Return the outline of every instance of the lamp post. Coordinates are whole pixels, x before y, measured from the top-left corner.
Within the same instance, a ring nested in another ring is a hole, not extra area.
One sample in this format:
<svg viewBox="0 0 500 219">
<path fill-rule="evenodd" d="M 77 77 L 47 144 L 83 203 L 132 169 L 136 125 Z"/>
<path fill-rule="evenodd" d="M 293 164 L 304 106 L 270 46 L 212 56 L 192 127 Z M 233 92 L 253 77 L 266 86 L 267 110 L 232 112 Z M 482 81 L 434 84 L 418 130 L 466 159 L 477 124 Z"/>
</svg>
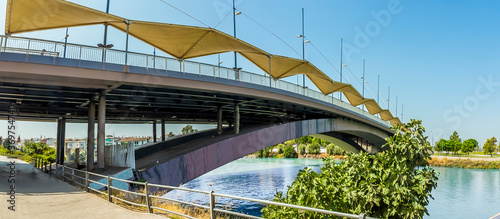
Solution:
<svg viewBox="0 0 500 219">
<path fill-rule="evenodd" d="M 103 48 L 102 61 L 103 62 L 105 62 L 106 58 L 106 49 L 104 48 L 110 48 L 112 47 L 107 47 L 107 36 L 108 28 L 108 24 L 104 24 L 104 37 L 102 46 L 98 46 Z M 106 13 L 109 13 L 110 0 L 107 0 Z"/>
<path fill-rule="evenodd" d="M 363 59 L 363 73 L 362 80 L 363 78 L 362 87 L 362 93 L 363 103 L 362 107 L 363 113 L 364 111 L 365 105 L 364 107 L 365 102 L 365 98 L 364 94 L 365 88 L 365 59 Z"/>
<path fill-rule="evenodd" d="M 380 75 L 378 75 L 378 79 L 377 94 L 377 103 L 380 104 L 379 100 L 380 94 L 381 96 L 380 91 Z"/>
<path fill-rule="evenodd" d="M 69 28 L 66 28 L 65 42 L 64 47 L 63 58 L 66 58 L 66 54 L 67 40 L 69 36 L 68 31 Z"/>
<path fill-rule="evenodd" d="M 236 16 L 241 14 L 241 12 L 236 12 L 235 5 L 235 0 L 232 1 L 233 5 L 233 24 L 234 36 L 236 39 Z M 234 66 L 235 74 L 239 74 L 239 72 L 240 68 L 238 68 L 237 63 L 237 53 L 238 52 L 234 51 Z M 236 77 L 239 79 L 239 76 Z"/>
<path fill-rule="evenodd" d="M 388 100 L 387 98 L 388 109 L 390 112 L 390 85 L 388 88 Z"/>
<path fill-rule="evenodd" d="M 344 68 L 343 61 L 343 38 L 341 38 L 341 45 L 340 56 L 341 60 L 340 61 L 340 81 L 342 84 L 343 72 L 343 66 Z M 340 91 L 339 96 L 340 101 L 342 101 L 342 91 L 341 93 Z"/>
</svg>

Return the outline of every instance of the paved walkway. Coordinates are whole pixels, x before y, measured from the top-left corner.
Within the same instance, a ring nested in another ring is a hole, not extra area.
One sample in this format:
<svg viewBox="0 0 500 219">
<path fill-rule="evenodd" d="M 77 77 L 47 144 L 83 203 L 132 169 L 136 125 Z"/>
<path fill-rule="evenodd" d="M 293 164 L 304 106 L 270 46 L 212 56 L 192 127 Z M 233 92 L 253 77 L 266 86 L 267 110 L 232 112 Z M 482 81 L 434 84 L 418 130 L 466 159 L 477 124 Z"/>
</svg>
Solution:
<svg viewBox="0 0 500 219">
<path fill-rule="evenodd" d="M 91 194 L 85 192 L 38 170 L 31 165 L 21 160 L 8 158 L 4 156 L 0 156 L 0 218 L 69 218 L 73 219 L 80 218 L 114 218 L 118 219 L 133 218 L 165 218 L 158 215 L 131 211 Z M 15 186 L 15 211 L 8 210 L 10 203 L 6 201 L 11 199 L 7 193 L 11 192 L 11 185 Z M 15 161 L 15 182 L 9 182 L 10 177 L 10 163 Z"/>
</svg>

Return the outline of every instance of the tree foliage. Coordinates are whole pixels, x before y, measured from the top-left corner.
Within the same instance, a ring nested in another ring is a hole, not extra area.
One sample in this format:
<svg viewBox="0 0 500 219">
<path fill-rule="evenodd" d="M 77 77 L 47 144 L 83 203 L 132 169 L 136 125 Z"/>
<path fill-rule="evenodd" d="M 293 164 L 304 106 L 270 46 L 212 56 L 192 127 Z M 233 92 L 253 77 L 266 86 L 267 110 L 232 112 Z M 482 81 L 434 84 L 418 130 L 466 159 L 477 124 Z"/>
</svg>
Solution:
<svg viewBox="0 0 500 219">
<path fill-rule="evenodd" d="M 318 143 L 314 142 L 310 144 L 309 144 L 307 148 L 308 153 L 311 154 L 319 154 L 320 152 L 320 145 Z"/>
<path fill-rule="evenodd" d="M 490 138 L 492 139 L 487 139 L 487 140 L 483 146 L 483 150 L 485 154 L 490 154 L 492 157 L 494 152 L 495 152 L 497 140 L 495 137 Z"/>
<path fill-rule="evenodd" d="M 426 207 L 429 202 L 430 193 L 437 185 L 437 173 L 431 168 L 417 168 L 417 164 L 424 163 L 430 156 L 430 146 L 423 134 L 425 129 L 421 126 L 421 121 L 412 120 L 408 124 L 398 125 L 393 128 L 395 132 L 394 136 L 387 139 L 388 150 L 373 155 L 365 153 L 347 155 L 345 160 L 340 164 L 335 164 L 335 160 L 331 158 L 324 159 L 325 165 L 319 174 L 309 168 L 299 171 L 296 179 L 288 189 L 286 195 L 280 192 L 275 197 L 275 201 L 355 214 L 365 213 L 369 216 L 383 218 L 422 218 L 427 211 Z M 310 212 L 270 205 L 262 210 L 264 218 L 329 218 L 328 216 Z"/>
<path fill-rule="evenodd" d="M 55 162 L 56 158 L 56 151 L 55 149 L 48 146 L 45 143 L 41 142 L 26 142 L 21 150 L 27 155 L 24 160 L 28 159 L 28 162 L 30 157 L 39 157 L 46 161 L 51 162 L 49 163 Z"/>
<path fill-rule="evenodd" d="M 183 133 L 181 134 L 186 134 L 195 132 L 199 131 L 197 129 L 193 129 L 192 125 L 186 125 L 186 126 L 182 128 L 181 132 Z"/>
<path fill-rule="evenodd" d="M 449 138 L 449 140 L 454 140 L 460 142 L 462 142 L 461 138 L 460 138 L 458 133 L 457 133 L 455 130 Z"/>
<path fill-rule="evenodd" d="M 306 151 L 307 147 L 305 144 L 301 144 L 298 146 L 298 150 L 301 155 L 304 156 L 306 155 Z"/>
<path fill-rule="evenodd" d="M 297 158 L 298 156 L 298 154 L 296 152 L 294 147 L 292 146 L 286 146 L 285 150 L 284 148 L 284 152 L 283 154 L 285 158 Z"/>
<path fill-rule="evenodd" d="M 466 139 L 462 144 L 461 151 L 464 153 L 469 153 L 475 150 L 478 145 L 478 142 L 474 139 Z"/>
<path fill-rule="evenodd" d="M 332 143 L 331 143 L 326 146 L 326 150 L 328 155 L 344 155 L 345 153 L 345 151 L 343 149 L 336 145 Z"/>
</svg>

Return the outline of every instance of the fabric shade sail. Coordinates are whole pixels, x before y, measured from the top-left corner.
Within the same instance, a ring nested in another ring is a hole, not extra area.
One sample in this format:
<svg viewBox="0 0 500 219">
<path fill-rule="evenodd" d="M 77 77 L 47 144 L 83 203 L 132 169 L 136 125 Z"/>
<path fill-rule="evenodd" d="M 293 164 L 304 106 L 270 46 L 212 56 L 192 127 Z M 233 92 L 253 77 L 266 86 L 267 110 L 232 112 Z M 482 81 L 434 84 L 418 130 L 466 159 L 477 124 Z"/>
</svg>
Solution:
<svg viewBox="0 0 500 219">
<path fill-rule="evenodd" d="M 378 104 L 372 99 L 366 99 L 351 85 L 334 81 L 310 62 L 304 60 L 271 54 L 255 46 L 218 30 L 211 28 L 153 22 L 130 20 L 103 12 L 67 1 L 61 0 L 8 0 L 6 18 L 6 35 L 34 31 L 100 24 L 109 25 L 123 32 L 128 32 L 132 36 L 180 60 L 188 59 L 233 51 L 237 52 L 275 79 L 280 79 L 300 74 L 306 75 L 315 86 L 325 95 L 335 92 L 342 92 L 352 106 L 364 104 L 371 115 L 379 113 L 384 121 L 397 121 L 388 110 L 382 110 Z"/>
</svg>

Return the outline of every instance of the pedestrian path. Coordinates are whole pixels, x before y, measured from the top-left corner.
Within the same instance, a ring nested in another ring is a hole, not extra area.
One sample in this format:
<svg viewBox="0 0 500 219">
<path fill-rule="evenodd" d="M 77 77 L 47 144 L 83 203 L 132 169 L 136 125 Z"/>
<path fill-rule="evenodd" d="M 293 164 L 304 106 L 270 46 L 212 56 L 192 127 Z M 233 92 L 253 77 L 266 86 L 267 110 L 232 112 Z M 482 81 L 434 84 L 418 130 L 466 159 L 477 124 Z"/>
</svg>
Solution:
<svg viewBox="0 0 500 219">
<path fill-rule="evenodd" d="M 137 218 L 165 218 L 161 216 L 153 214 L 136 212 L 126 209 L 94 195 L 87 193 L 68 184 L 35 168 L 31 165 L 21 160 L 0 156 L 0 218 L 69 218 L 73 219 L 82 218 L 114 218 L 118 219 Z M 15 211 L 10 210 L 9 207 L 14 209 Z"/>
</svg>

